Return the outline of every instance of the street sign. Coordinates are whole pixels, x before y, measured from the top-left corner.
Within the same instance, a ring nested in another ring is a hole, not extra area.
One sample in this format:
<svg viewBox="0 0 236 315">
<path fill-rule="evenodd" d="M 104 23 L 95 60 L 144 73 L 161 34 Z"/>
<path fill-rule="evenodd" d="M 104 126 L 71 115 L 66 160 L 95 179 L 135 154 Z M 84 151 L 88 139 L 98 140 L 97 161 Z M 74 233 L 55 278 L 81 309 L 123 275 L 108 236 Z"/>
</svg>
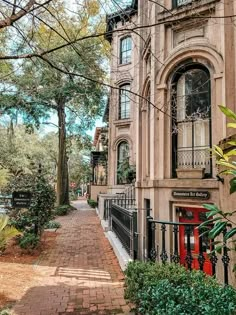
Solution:
<svg viewBox="0 0 236 315">
<path fill-rule="evenodd" d="M 201 199 L 206 200 L 210 198 L 210 193 L 207 191 L 198 191 L 180 190 L 173 190 L 172 192 L 172 196 L 175 198 L 180 198 L 197 199 Z"/>
<path fill-rule="evenodd" d="M 28 208 L 30 206 L 31 198 L 31 194 L 30 192 L 20 191 L 14 191 L 12 195 L 12 206 L 16 208 Z"/>
</svg>

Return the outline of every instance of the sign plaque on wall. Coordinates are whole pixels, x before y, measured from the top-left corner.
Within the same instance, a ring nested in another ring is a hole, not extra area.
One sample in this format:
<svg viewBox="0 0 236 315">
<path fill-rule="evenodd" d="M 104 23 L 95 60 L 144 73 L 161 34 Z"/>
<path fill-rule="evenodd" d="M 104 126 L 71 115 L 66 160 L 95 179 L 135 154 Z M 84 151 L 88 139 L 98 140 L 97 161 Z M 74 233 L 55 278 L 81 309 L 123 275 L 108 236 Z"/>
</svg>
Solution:
<svg viewBox="0 0 236 315">
<path fill-rule="evenodd" d="M 30 192 L 18 191 L 14 191 L 12 195 L 12 206 L 16 208 L 28 208 L 30 206 L 31 198 L 31 194 Z"/>
<path fill-rule="evenodd" d="M 210 193 L 207 191 L 191 191 L 177 190 L 173 190 L 172 192 L 172 196 L 175 198 L 182 198 L 193 199 L 197 199 L 206 200 L 210 198 Z"/>
</svg>

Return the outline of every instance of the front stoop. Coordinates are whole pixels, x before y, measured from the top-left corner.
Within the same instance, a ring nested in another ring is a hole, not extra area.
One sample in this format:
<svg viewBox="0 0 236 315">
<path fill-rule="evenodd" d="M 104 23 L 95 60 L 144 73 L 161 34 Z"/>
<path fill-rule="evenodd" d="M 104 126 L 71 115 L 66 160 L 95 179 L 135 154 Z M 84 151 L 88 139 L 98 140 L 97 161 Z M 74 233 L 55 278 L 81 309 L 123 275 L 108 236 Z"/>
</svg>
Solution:
<svg viewBox="0 0 236 315">
<path fill-rule="evenodd" d="M 132 261 L 133 261 L 124 248 L 122 244 L 113 231 L 109 231 L 105 233 L 105 235 L 108 239 L 111 245 L 118 260 L 121 268 L 123 272 L 126 268 L 128 263 Z"/>
</svg>

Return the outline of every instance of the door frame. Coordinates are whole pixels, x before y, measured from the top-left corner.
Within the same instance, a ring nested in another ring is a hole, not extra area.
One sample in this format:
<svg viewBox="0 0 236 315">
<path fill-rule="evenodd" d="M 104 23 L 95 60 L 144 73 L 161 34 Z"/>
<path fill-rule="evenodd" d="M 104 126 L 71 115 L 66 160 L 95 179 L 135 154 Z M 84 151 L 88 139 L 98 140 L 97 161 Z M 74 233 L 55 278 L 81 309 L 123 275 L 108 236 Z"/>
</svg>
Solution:
<svg viewBox="0 0 236 315">
<path fill-rule="evenodd" d="M 186 208 L 201 209 L 205 209 L 203 210 L 207 211 L 202 205 L 198 205 L 194 204 L 196 205 L 190 204 L 192 205 L 181 203 L 175 203 L 174 205 L 173 203 L 174 214 L 175 218 L 174 216 L 174 221 L 176 222 L 180 222 L 179 217 L 177 213 L 177 207 Z M 181 254 L 180 243 L 180 232 L 179 233 L 179 254 Z M 210 274 L 212 275 L 212 270 L 210 270 L 209 273 Z M 207 262 L 209 263 L 208 259 Z M 180 231 L 180 228 L 179 230 Z"/>
</svg>

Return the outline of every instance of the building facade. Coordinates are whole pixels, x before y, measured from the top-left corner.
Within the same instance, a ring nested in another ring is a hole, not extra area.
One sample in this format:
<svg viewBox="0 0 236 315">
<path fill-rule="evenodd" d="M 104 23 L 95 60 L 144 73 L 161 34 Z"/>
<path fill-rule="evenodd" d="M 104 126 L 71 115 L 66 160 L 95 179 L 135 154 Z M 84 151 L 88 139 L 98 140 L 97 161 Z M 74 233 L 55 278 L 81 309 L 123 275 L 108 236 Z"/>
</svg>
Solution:
<svg viewBox="0 0 236 315">
<path fill-rule="evenodd" d="M 123 167 L 126 164 L 132 168 L 136 163 L 136 140 L 134 136 L 137 128 L 136 119 L 136 95 L 129 92 L 135 90 L 138 94 L 138 89 L 136 80 L 138 76 L 137 72 L 138 70 L 133 61 L 139 53 L 139 49 L 137 45 L 136 34 L 128 30 L 137 23 L 136 4 L 125 9 L 115 13 L 108 17 L 107 22 L 107 32 L 117 30 L 107 38 L 111 44 L 110 82 L 115 88 L 111 90 L 109 101 L 109 152 L 108 175 L 108 191 L 112 194 L 124 191 L 124 185 L 129 181 L 124 175 Z"/>
<path fill-rule="evenodd" d="M 178 0 L 164 0 L 160 4 L 154 1 L 140 0 L 133 1 L 127 12 L 117 12 L 120 19 L 108 16 L 108 30 L 112 30 L 111 84 L 122 89 L 122 84 L 130 83 L 126 97 L 132 99 L 130 106 L 130 116 L 115 120 L 118 114 L 118 109 L 123 106 L 122 90 L 112 89 L 111 96 L 109 126 L 109 164 L 108 181 L 110 186 L 119 184 L 116 173 L 119 166 L 120 147 L 124 140 L 129 146 L 131 162 L 136 165 L 136 203 L 138 214 L 138 236 L 139 240 L 138 257 L 143 260 L 149 259 L 148 245 L 147 216 L 161 222 L 200 223 L 205 219 L 204 203 L 216 204 L 224 210 L 233 210 L 236 199 L 233 195 L 229 197 L 227 184 L 222 183 L 217 176 L 218 170 L 209 149 L 227 136 L 230 131 L 225 127 L 227 122 L 217 106 L 223 104 L 236 111 L 235 60 L 236 29 L 229 16 L 236 10 L 235 3 L 231 1 L 204 0 L 200 1 Z M 183 264 L 183 256 L 188 254 L 188 242 L 192 252 L 192 264 L 201 264 L 197 258 L 200 249 L 206 266 L 208 261 L 208 255 L 212 248 L 209 242 L 205 239 L 199 250 L 199 232 L 194 226 L 188 231 L 184 224 L 179 228 L 178 247 Z M 157 226 L 155 256 L 169 257 L 173 251 L 174 236 L 168 224 L 162 228 Z M 132 44 L 128 56 L 129 63 L 122 65 L 123 54 L 127 54 L 123 48 L 123 39 L 132 37 Z M 161 248 L 161 239 L 164 232 L 166 239 L 165 249 Z M 223 278 L 223 265 L 217 269 L 218 276 Z M 232 282 L 234 277 L 230 267 L 229 276 Z M 206 267 L 208 273 L 212 273 L 211 267 Z M 231 261 L 236 257 L 230 257 Z M 123 82 L 122 77 L 126 78 Z"/>
<path fill-rule="evenodd" d="M 89 198 L 93 200 L 98 201 L 98 196 L 100 193 L 107 194 L 107 170 L 108 166 L 107 165 L 108 161 L 107 152 L 107 145 L 108 145 L 107 141 L 108 135 L 107 137 L 108 132 L 107 127 L 97 127 L 95 130 L 93 145 L 95 150 L 91 152 L 91 178 L 89 187 L 88 191 L 89 195 Z"/>
</svg>

